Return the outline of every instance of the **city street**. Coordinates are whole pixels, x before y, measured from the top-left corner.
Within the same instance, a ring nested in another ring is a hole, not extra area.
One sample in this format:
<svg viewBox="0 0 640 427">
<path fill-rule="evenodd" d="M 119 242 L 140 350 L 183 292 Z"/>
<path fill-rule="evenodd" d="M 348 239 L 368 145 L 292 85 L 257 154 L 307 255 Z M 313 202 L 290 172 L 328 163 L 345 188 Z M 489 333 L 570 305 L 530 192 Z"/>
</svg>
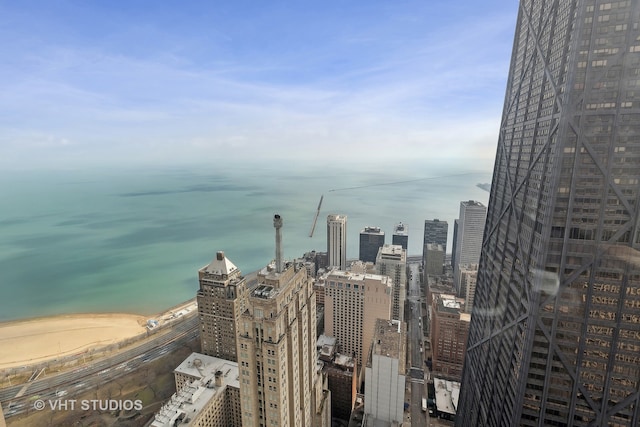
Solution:
<svg viewBox="0 0 640 427">
<path fill-rule="evenodd" d="M 424 382 L 424 351 L 422 347 L 423 338 L 422 327 L 421 295 L 419 269 L 419 261 L 409 263 L 408 268 L 409 269 L 407 293 L 407 302 L 406 321 L 408 325 L 408 339 L 409 343 L 407 350 L 409 353 L 410 366 L 409 373 L 407 380 L 410 384 L 411 390 L 411 400 L 409 409 L 411 418 L 411 426 L 420 427 L 429 426 L 429 420 L 427 414 L 422 411 L 422 397 L 426 398 L 426 390 Z"/>
</svg>

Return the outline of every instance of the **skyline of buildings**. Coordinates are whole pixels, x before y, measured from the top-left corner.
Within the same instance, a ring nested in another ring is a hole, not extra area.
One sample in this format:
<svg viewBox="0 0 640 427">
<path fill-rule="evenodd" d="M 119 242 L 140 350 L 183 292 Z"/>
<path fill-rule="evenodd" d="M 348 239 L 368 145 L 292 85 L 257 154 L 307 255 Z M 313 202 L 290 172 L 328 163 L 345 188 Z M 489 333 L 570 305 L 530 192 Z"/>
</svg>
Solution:
<svg viewBox="0 0 640 427">
<path fill-rule="evenodd" d="M 640 3 L 636 1 L 574 1 L 521 0 L 504 105 L 482 252 L 479 268 L 456 425 L 463 426 L 635 426 L 640 424 L 640 227 L 640 139 L 640 93 L 637 89 L 640 82 Z"/>
<path fill-rule="evenodd" d="M 461 203 L 460 218 L 454 222 L 453 280 L 459 296 L 465 296 L 464 311 L 472 309 L 473 317 L 461 312 L 462 303 L 433 299 L 431 323 L 434 351 L 433 369 L 452 377 L 464 374 L 458 425 L 637 425 L 640 420 L 640 342 L 638 309 L 640 305 L 640 216 L 638 209 L 640 142 L 637 138 L 639 111 L 635 87 L 639 86 L 638 6 L 631 2 L 523 0 L 515 41 L 488 213 L 481 225 L 472 207 L 480 204 L 471 200 Z M 327 416 L 320 413 L 326 390 L 323 378 L 314 367 L 315 291 L 308 276 L 315 274 L 316 264 L 283 261 L 280 217 L 276 215 L 276 260 L 258 273 L 256 286 L 247 291 L 244 276 L 221 252 L 199 272 L 198 302 L 203 353 L 231 359 L 239 358 L 237 403 L 244 409 L 230 412 L 245 425 L 311 425 Z M 334 328 L 369 313 L 358 301 L 367 299 L 364 290 L 376 285 L 360 283 L 356 273 L 331 271 L 326 278 Z M 207 377 L 190 376 L 184 366 L 176 370 L 177 399 L 189 404 L 208 394 L 210 401 L 222 402 L 225 382 L 217 370 Z M 460 320 L 470 320 L 469 357 L 463 372 L 445 364 L 459 362 L 464 354 L 443 331 L 440 317 L 456 310 Z M 327 218 L 327 257 L 329 266 L 346 270 L 346 215 L 336 215 L 334 225 Z M 380 257 L 375 264 L 391 280 L 390 319 L 402 318 L 406 284 L 406 266 L 391 268 Z M 226 406 L 193 408 L 216 424 L 237 424 L 225 415 Z M 358 351 L 362 368 L 367 335 L 341 330 L 342 339 Z M 406 228 L 401 222 L 393 232 L 393 247 L 408 247 Z M 430 248 L 425 221 L 423 261 L 426 274 Z M 374 334 L 371 345 L 372 358 L 380 342 Z M 478 234 L 483 246 L 474 260 Z M 472 304 L 477 284 L 477 304 Z"/>
<path fill-rule="evenodd" d="M 458 425 L 539 425 L 577 426 L 600 425 L 633 426 L 640 424 L 640 146 L 640 71 L 640 8 L 637 1 L 571 0 L 521 0 L 488 208 L 470 199 L 460 203 L 460 217 L 453 222 L 452 254 L 453 284 L 462 302 L 440 296 L 433 299 L 430 323 L 434 355 L 433 368 L 447 377 L 463 377 Z M 382 356 L 379 319 L 367 353 L 366 326 L 358 338 L 357 326 L 367 322 L 367 316 L 381 314 L 389 299 L 389 319 L 404 320 L 408 227 L 400 222 L 394 229 L 391 245 L 379 245 L 375 261 L 380 283 L 371 275 L 347 272 L 347 215 L 328 215 L 326 266 L 346 271 L 327 271 L 321 297 L 309 278 L 317 272 L 318 262 L 285 262 L 282 252 L 281 218 L 276 215 L 276 260 L 257 274 L 257 284 L 249 289 L 241 271 L 221 252 L 199 272 L 198 308 L 202 354 L 191 355 L 189 364 L 175 369 L 176 397 L 163 408 L 172 423 L 186 419 L 185 407 L 216 425 L 314 425 L 327 417 L 321 411 L 327 385 L 314 367 L 316 301 L 328 304 L 332 328 L 359 363 L 365 377 Z M 445 265 L 447 235 L 435 221 L 425 220 L 422 260 L 425 275 L 439 275 L 438 264 Z M 215 369 L 203 375 L 202 364 L 211 356 L 235 362 L 237 387 L 222 376 L 233 375 L 233 368 Z M 451 323 L 455 316 L 467 325 L 469 358 L 461 371 L 461 334 L 452 336 L 447 327 L 464 331 L 465 327 Z M 366 381 L 370 396 L 380 401 L 379 388 Z M 363 259 L 363 236 L 361 232 L 359 259 Z M 372 288 L 381 295 L 365 294 Z"/>
</svg>

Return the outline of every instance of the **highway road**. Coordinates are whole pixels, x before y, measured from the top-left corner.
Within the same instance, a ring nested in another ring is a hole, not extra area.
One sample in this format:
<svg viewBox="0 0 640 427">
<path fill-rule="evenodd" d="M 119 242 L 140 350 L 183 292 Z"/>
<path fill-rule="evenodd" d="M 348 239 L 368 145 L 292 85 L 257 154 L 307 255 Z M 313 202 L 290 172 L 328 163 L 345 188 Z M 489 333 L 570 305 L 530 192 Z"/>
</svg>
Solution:
<svg viewBox="0 0 640 427">
<path fill-rule="evenodd" d="M 131 371 L 176 349 L 197 338 L 199 334 L 199 319 L 196 310 L 173 323 L 166 331 L 158 331 L 154 336 L 117 354 L 93 361 L 73 370 L 55 374 L 45 372 L 37 380 L 0 389 L 0 402 L 7 418 L 30 410 L 33 403 L 36 399 L 46 400 L 50 399 L 67 398 L 84 393 L 105 383 L 126 375 Z"/>
<path fill-rule="evenodd" d="M 89 362 L 75 369 L 59 373 L 50 373 L 46 371 L 39 376 L 37 380 L 0 389 L 0 401 L 6 418 L 17 415 L 32 409 L 33 402 L 38 399 L 46 400 L 64 398 L 68 399 L 96 388 L 105 383 L 123 376 L 147 363 L 175 350 L 195 339 L 199 336 L 199 319 L 197 309 L 183 316 L 171 322 L 173 323 L 165 329 L 158 331 L 149 338 L 122 351 L 98 360 Z M 252 289 L 257 283 L 257 271 L 245 275 L 247 286 Z"/>
</svg>

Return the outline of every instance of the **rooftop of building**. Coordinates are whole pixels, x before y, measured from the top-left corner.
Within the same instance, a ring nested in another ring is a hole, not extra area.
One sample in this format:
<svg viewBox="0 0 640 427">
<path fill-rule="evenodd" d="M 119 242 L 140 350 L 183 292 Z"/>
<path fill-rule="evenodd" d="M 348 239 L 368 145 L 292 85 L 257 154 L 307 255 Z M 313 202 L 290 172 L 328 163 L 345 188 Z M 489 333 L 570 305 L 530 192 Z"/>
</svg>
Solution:
<svg viewBox="0 0 640 427">
<path fill-rule="evenodd" d="M 406 257 L 406 252 L 401 245 L 387 244 L 382 245 L 379 250 L 379 255 L 388 256 L 402 257 L 402 256 Z"/>
<path fill-rule="evenodd" d="M 326 284 L 327 279 L 332 278 L 338 280 L 359 281 L 365 281 L 366 279 L 380 281 L 384 283 L 389 283 L 390 279 L 386 276 L 374 274 L 364 273 L 356 273 L 348 271 L 344 271 L 336 269 L 333 269 L 327 273 L 323 278 Z"/>
<path fill-rule="evenodd" d="M 295 277 L 298 272 L 302 270 L 306 271 L 303 263 L 298 263 L 291 261 L 285 261 L 282 267 L 282 271 L 278 272 L 275 261 L 271 261 L 268 265 L 262 268 L 257 275 L 257 284 L 251 291 L 250 296 L 256 298 L 267 299 L 274 298 Z"/>
<path fill-rule="evenodd" d="M 485 207 L 482 203 L 474 200 L 470 200 L 466 201 L 462 201 L 461 204 L 465 206 L 472 207 L 470 206 Z"/>
<path fill-rule="evenodd" d="M 380 227 L 372 226 L 366 226 L 362 231 L 361 229 L 361 234 L 373 234 L 382 235 L 386 234 L 382 231 Z"/>
<path fill-rule="evenodd" d="M 317 339 L 317 343 L 316 344 L 317 348 L 321 348 L 326 345 L 333 346 L 337 345 L 336 344 L 336 338 L 328 335 L 321 334 Z"/>
<path fill-rule="evenodd" d="M 375 264 L 371 262 L 364 262 L 360 260 L 357 260 L 350 263 L 348 270 L 354 273 L 358 273 L 365 274 L 369 273 L 374 274 L 375 272 Z"/>
<path fill-rule="evenodd" d="M 251 291 L 251 296 L 257 298 L 268 299 L 273 297 L 279 293 L 279 289 L 273 286 L 264 284 L 259 284 Z"/>
<path fill-rule="evenodd" d="M 408 226 L 406 225 L 401 222 L 395 226 L 394 230 L 394 234 L 397 235 L 401 235 L 403 236 L 408 235 Z"/>
<path fill-rule="evenodd" d="M 175 372 L 185 374 L 197 378 L 191 383 L 186 385 L 175 393 L 160 409 L 155 415 L 150 427 L 173 427 L 178 423 L 186 425 L 202 411 L 216 394 L 223 393 L 227 386 L 239 389 L 239 381 L 237 363 L 197 353 L 193 353 L 176 368 Z"/>
<path fill-rule="evenodd" d="M 429 220 L 425 220 L 425 224 L 430 223 L 436 223 L 447 224 L 447 221 L 440 221 L 440 220 L 436 218 L 436 219 Z"/>
<path fill-rule="evenodd" d="M 438 276 L 428 275 L 428 284 L 429 292 L 433 294 L 442 293 L 454 293 L 455 291 L 452 278 L 444 276 Z"/>
<path fill-rule="evenodd" d="M 434 384 L 436 396 L 436 405 L 439 412 L 447 413 L 455 416 L 458 406 L 458 402 L 460 390 L 460 383 L 446 380 L 440 378 L 434 377 Z"/>
<path fill-rule="evenodd" d="M 433 298 L 436 303 L 436 308 L 437 312 L 454 314 L 458 315 L 462 312 L 464 304 L 464 299 L 458 298 L 453 295 L 445 294 L 434 294 Z"/>
<path fill-rule="evenodd" d="M 194 352 L 185 359 L 173 372 L 186 375 L 199 379 L 210 378 L 215 377 L 216 372 L 222 372 L 225 378 L 225 382 L 233 386 L 239 387 L 237 363 L 230 361 Z"/>
<path fill-rule="evenodd" d="M 224 251 L 218 251 L 216 255 L 212 261 L 207 265 L 201 268 L 201 271 L 205 272 L 212 275 L 224 277 L 232 275 L 235 273 L 240 274 L 239 270 L 225 255 Z"/>
<path fill-rule="evenodd" d="M 346 221 L 347 219 L 347 215 L 341 214 L 329 214 L 327 217 L 327 221 Z"/>
<path fill-rule="evenodd" d="M 346 355 L 337 353 L 335 357 L 333 363 L 338 366 L 346 368 L 350 368 L 352 369 L 355 365 L 355 360 L 353 357 Z"/>
<path fill-rule="evenodd" d="M 326 361 L 332 360 L 335 354 L 336 348 L 336 338 L 324 335 L 320 335 L 317 340 L 316 345 L 317 349 L 319 358 Z"/>
<path fill-rule="evenodd" d="M 405 324 L 397 320 L 376 319 L 375 330 L 373 339 L 372 352 L 373 355 L 383 356 L 399 360 L 399 372 L 404 372 L 404 365 L 406 349 Z M 367 366 L 371 368 L 371 360 L 367 360 Z"/>
</svg>

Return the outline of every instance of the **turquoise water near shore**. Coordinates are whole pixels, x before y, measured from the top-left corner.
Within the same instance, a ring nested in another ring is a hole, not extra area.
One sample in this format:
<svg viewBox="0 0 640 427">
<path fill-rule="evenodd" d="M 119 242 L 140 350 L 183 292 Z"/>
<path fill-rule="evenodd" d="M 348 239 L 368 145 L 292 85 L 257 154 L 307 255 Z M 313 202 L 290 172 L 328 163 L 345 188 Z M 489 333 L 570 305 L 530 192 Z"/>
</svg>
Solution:
<svg viewBox="0 0 640 427">
<path fill-rule="evenodd" d="M 197 269 L 207 264 L 220 249 L 245 273 L 257 270 L 274 257 L 273 213 L 279 213 L 284 219 L 283 238 L 285 258 L 294 258 L 309 250 L 326 250 L 326 216 L 331 213 L 348 214 L 348 257 L 357 259 L 359 231 L 367 225 L 381 226 L 390 244 L 394 224 L 401 221 L 409 226 L 409 254 L 420 254 L 424 220 L 436 218 L 449 221 L 451 239 L 453 219 L 458 216 L 459 201 L 473 199 L 488 203 L 488 192 L 476 187 L 477 183 L 490 182 L 492 172 L 415 167 L 391 167 L 380 165 L 337 167 L 303 165 L 283 168 L 256 166 L 191 166 L 113 170 L 33 171 L 0 171 L 0 321 L 68 313 L 89 312 L 124 312 L 151 314 L 193 297 L 198 287 Z M 313 238 L 308 237 L 321 194 L 325 196 Z"/>
</svg>

